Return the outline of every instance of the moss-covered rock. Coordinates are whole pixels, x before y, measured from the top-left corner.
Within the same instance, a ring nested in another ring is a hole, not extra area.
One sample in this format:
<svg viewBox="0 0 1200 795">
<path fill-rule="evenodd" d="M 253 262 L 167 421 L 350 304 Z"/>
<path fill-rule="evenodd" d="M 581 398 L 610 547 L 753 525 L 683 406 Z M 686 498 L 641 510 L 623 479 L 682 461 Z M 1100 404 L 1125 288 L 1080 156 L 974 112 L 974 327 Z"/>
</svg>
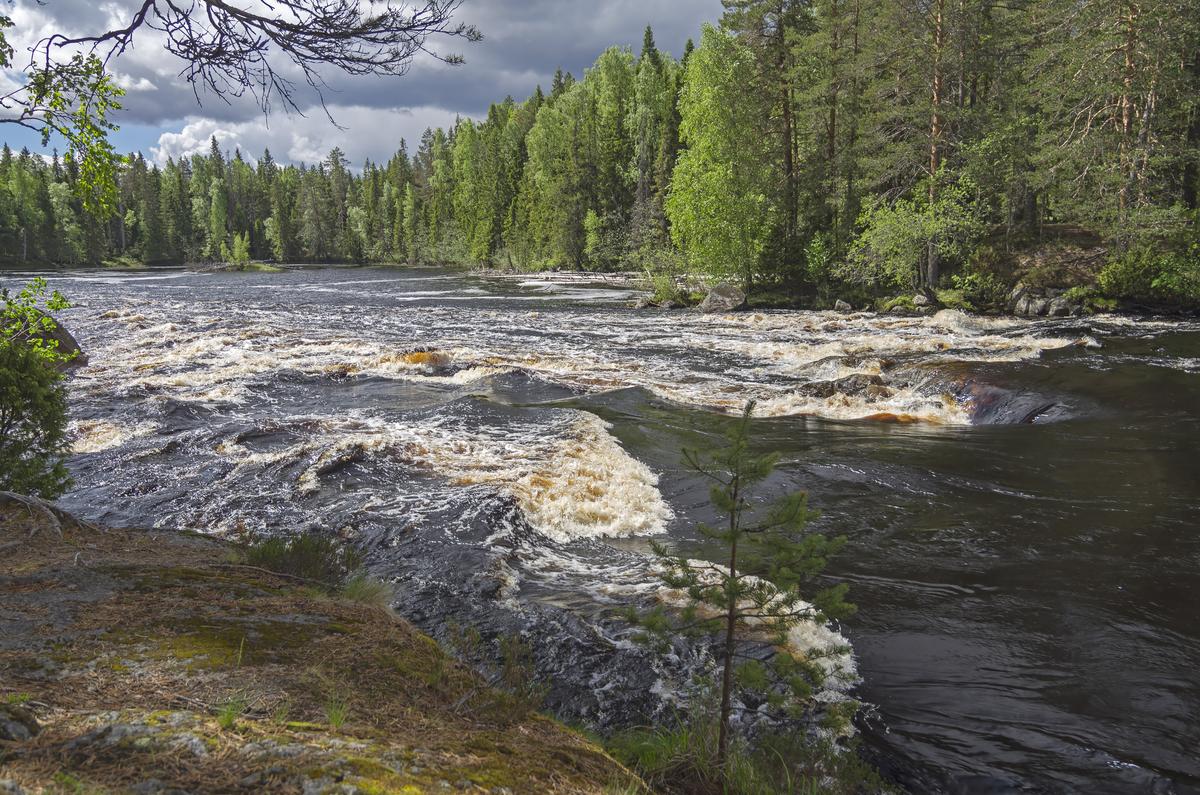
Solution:
<svg viewBox="0 0 1200 795">
<path fill-rule="evenodd" d="M 32 792 L 299 792 L 420 793 L 441 791 L 535 793 L 637 792 L 641 782 L 589 740 L 543 716 L 503 708 L 506 696 L 495 691 L 410 624 L 376 607 L 321 594 L 288 578 L 232 562 L 229 546 L 203 536 L 95 528 L 58 513 L 49 520 L 0 503 L 0 546 L 19 539 L 0 564 L 0 600 L 14 617 L 0 643 L 0 768 L 13 786 Z"/>
</svg>

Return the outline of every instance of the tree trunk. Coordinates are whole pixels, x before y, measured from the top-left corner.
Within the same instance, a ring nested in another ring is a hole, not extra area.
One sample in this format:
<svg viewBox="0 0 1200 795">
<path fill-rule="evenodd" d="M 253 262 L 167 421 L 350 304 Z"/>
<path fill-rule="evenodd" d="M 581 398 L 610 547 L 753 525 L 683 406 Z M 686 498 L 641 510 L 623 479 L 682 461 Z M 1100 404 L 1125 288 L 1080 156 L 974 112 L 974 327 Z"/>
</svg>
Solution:
<svg viewBox="0 0 1200 795">
<path fill-rule="evenodd" d="M 123 201 L 118 201 L 118 208 L 117 220 L 118 230 L 118 239 L 119 249 L 123 255 L 126 249 L 125 209 Z"/>
<path fill-rule="evenodd" d="M 933 23 L 931 93 L 931 110 L 929 164 L 930 177 L 928 199 L 931 206 L 935 203 L 937 196 L 937 182 L 942 156 L 943 119 L 941 109 L 943 98 L 943 73 L 942 62 L 945 40 L 945 23 L 944 10 L 945 0 L 936 0 L 933 7 Z M 921 287 L 932 289 L 937 283 L 939 275 L 939 257 L 934 240 L 929 240 L 924 272 L 921 276 Z"/>
<path fill-rule="evenodd" d="M 1134 96 L 1136 69 L 1135 59 L 1137 44 L 1136 25 L 1138 14 L 1138 7 L 1136 3 L 1125 3 L 1123 55 L 1123 70 L 1122 93 L 1119 101 L 1121 134 L 1119 148 L 1120 184 L 1118 202 L 1120 214 L 1123 218 L 1128 208 L 1132 179 L 1132 135 L 1135 115 Z"/>
<path fill-rule="evenodd" d="M 838 175 L 837 150 L 838 106 L 840 95 L 841 65 L 839 59 L 841 44 L 841 21 L 838 0 L 832 0 L 829 11 L 831 75 L 829 97 L 829 113 L 827 127 L 826 153 L 828 174 L 828 205 L 830 209 L 830 227 L 836 230 L 839 222 L 837 204 L 835 198 Z"/>
<path fill-rule="evenodd" d="M 736 596 L 738 521 L 738 513 L 740 497 L 739 482 L 736 475 L 731 485 L 734 509 L 730 514 L 729 522 L 731 537 L 727 593 L 730 603 L 727 608 L 724 649 L 725 655 L 723 665 L 719 730 L 717 754 L 717 766 L 723 781 L 726 782 L 726 768 L 728 756 L 732 689 L 733 685 L 733 663 L 735 648 L 737 612 Z M 731 588 L 735 593 L 728 593 Z"/>
</svg>

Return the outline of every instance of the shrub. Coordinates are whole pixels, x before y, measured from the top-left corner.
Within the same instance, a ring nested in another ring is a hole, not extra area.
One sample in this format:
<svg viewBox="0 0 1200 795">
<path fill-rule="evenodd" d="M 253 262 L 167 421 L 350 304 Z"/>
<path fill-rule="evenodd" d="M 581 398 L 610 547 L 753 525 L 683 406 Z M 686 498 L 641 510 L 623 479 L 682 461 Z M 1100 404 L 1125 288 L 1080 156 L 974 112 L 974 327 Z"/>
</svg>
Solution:
<svg viewBox="0 0 1200 795">
<path fill-rule="evenodd" d="M 663 272 L 653 273 L 647 273 L 653 291 L 652 300 L 656 303 L 663 303 L 667 301 L 674 301 L 680 303 L 685 303 L 687 299 L 680 288 L 675 277 L 671 274 Z"/>
<path fill-rule="evenodd" d="M 1005 285 L 993 273 L 979 270 L 965 270 L 964 272 L 951 275 L 950 280 L 953 290 L 939 292 L 938 297 L 940 302 L 949 307 L 976 311 L 996 308 L 1003 305 L 1007 296 Z M 943 292 L 951 293 L 943 298 Z"/>
<path fill-rule="evenodd" d="M 964 179 L 957 183 L 944 185 L 932 205 L 919 190 L 914 198 L 902 198 L 892 203 L 876 200 L 865 207 L 858 220 L 861 232 L 852 244 L 846 261 L 835 266 L 835 275 L 848 282 L 862 284 L 877 290 L 905 289 L 916 283 L 920 266 L 927 257 L 931 242 L 946 265 L 964 262 L 984 233 L 981 208 L 974 196 L 973 186 Z"/>
<path fill-rule="evenodd" d="M 0 489 L 51 499 L 58 497 L 69 487 L 71 481 L 64 460 L 69 451 L 67 432 L 67 399 L 62 374 L 29 344 L 9 339 L 0 339 Z"/>
<path fill-rule="evenodd" d="M 898 307 L 902 308 L 909 312 L 915 312 L 917 308 L 911 295 L 901 295 L 890 298 L 881 298 L 876 301 L 876 308 L 879 313 L 888 313 Z"/>
<path fill-rule="evenodd" d="M 361 559 L 357 553 L 330 537 L 316 533 L 304 533 L 290 538 L 277 537 L 269 538 L 252 545 L 246 550 L 245 559 L 248 564 L 309 581 L 331 591 L 340 589 L 346 582 L 348 577 L 360 567 Z"/>
<path fill-rule="evenodd" d="M 1112 257 L 1099 274 L 1098 283 L 1102 292 L 1112 298 L 1159 303 L 1195 305 L 1200 302 L 1200 244 L 1194 244 L 1187 250 L 1165 251 L 1152 244 L 1140 244 Z"/>
<path fill-rule="evenodd" d="M 710 709 L 659 727 L 635 729 L 617 734 L 606 742 L 606 749 L 645 780 L 655 792 L 695 795 L 784 795 L 844 795 L 886 791 L 877 772 L 857 755 L 854 747 L 839 748 L 826 741 L 810 741 L 801 733 L 768 735 L 760 738 L 754 747 L 740 741 L 731 748 L 724 777 L 714 762 L 718 731 L 715 714 Z"/>
<path fill-rule="evenodd" d="M 46 312 L 68 308 L 69 304 L 57 290 L 47 296 L 46 282 L 39 278 L 32 281 L 16 294 L 0 289 L 0 428 L 0 489 L 51 499 L 58 497 L 70 486 L 70 478 L 63 462 L 70 448 L 66 433 L 67 418 L 66 393 L 58 366 L 70 360 L 76 354 L 60 352 L 54 333 L 58 326 Z"/>
<path fill-rule="evenodd" d="M 1063 296 L 1073 303 L 1081 304 L 1087 313 L 1092 314 L 1099 312 L 1111 312 L 1117 310 L 1117 300 L 1103 296 L 1096 287 L 1088 286 L 1077 286 L 1066 291 Z"/>
</svg>

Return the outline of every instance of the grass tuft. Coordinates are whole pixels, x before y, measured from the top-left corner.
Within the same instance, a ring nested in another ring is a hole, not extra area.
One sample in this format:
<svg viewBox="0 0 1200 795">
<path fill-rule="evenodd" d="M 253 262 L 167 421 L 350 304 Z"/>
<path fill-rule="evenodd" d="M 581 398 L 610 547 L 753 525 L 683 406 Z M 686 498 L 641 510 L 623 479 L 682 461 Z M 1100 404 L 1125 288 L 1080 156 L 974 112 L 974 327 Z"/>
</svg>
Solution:
<svg viewBox="0 0 1200 795">
<path fill-rule="evenodd" d="M 218 709 L 216 717 L 217 722 L 221 729 L 225 731 L 229 731 L 235 728 L 238 720 L 244 712 L 247 706 L 246 700 L 240 697 L 236 697 L 228 700 L 221 705 Z"/>
<path fill-rule="evenodd" d="M 289 538 L 272 537 L 251 545 L 246 551 L 245 560 L 247 564 L 282 574 L 306 580 L 332 591 L 340 589 L 351 573 L 360 567 L 361 557 L 353 550 L 343 545 L 336 540 L 317 533 L 304 533 Z"/>
<path fill-rule="evenodd" d="M 341 693 L 332 693 L 326 698 L 323 709 L 327 722 L 333 729 L 338 730 L 342 728 L 348 720 L 351 711 L 348 699 Z"/>
<path fill-rule="evenodd" d="M 361 571 L 349 577 L 342 586 L 341 595 L 347 600 L 384 610 L 390 609 L 394 594 L 394 590 L 391 584 L 370 576 Z"/>
</svg>

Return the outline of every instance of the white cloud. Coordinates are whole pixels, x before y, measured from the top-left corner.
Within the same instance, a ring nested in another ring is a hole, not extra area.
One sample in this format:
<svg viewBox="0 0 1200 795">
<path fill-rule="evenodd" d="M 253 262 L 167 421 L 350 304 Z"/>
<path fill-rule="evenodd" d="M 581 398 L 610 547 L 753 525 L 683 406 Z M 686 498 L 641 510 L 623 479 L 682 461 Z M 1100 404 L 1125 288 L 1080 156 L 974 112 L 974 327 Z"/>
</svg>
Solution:
<svg viewBox="0 0 1200 795">
<path fill-rule="evenodd" d="M 244 156 L 254 159 L 269 147 L 274 157 L 282 161 L 314 163 L 324 159 L 333 147 L 340 147 L 353 165 L 359 166 L 368 158 L 377 162 L 384 161 L 398 150 L 402 138 L 408 141 L 410 152 L 414 151 L 424 129 L 430 126 L 448 127 L 454 123 L 456 114 L 437 107 L 389 108 L 331 105 L 328 110 L 339 126 L 332 124 L 319 107 L 310 109 L 306 116 L 276 116 L 269 120 L 261 117 L 242 122 L 227 122 L 196 116 L 187 117 L 178 132 L 163 132 L 151 151 L 153 159 L 161 165 L 170 157 L 175 159 L 209 151 L 211 138 L 215 136 L 223 150 L 232 151 L 240 148 Z"/>
<path fill-rule="evenodd" d="M 128 92 L 137 92 L 156 91 L 157 87 L 154 83 L 144 76 L 135 78 L 124 73 L 120 73 L 115 76 L 113 81 L 119 87 Z"/>
</svg>

